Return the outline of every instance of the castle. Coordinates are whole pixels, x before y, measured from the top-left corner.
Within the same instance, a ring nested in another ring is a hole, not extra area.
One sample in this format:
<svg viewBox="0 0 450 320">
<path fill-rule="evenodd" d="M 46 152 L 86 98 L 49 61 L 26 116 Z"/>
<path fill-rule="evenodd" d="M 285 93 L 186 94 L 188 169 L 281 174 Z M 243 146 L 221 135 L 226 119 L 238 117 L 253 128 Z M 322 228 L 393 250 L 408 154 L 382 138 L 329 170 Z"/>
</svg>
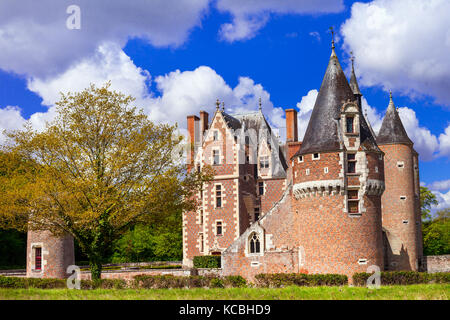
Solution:
<svg viewBox="0 0 450 320">
<path fill-rule="evenodd" d="M 206 165 L 211 165 L 215 171 L 214 179 L 197 196 L 200 205 L 197 211 L 183 213 L 183 265 L 192 266 L 194 257 L 201 255 L 222 255 L 222 274 L 227 275 L 239 274 L 249 279 L 259 273 L 295 272 L 352 274 L 356 272 L 366 272 L 369 266 L 376 265 L 382 270 L 421 270 L 422 252 L 418 156 L 403 126 L 391 96 L 388 108 L 377 136 L 362 112 L 360 91 L 353 67 L 349 83 L 340 65 L 333 46 L 328 65 L 302 142 L 298 141 L 297 110 L 286 109 L 286 143 L 281 145 L 261 111 L 230 116 L 217 102 L 217 109 L 209 124 L 207 112 L 201 111 L 199 116 L 187 116 L 187 123 L 192 144 L 189 170 L 199 170 Z"/>
<path fill-rule="evenodd" d="M 193 257 L 204 255 L 222 255 L 222 275 L 241 275 L 250 279 L 259 273 L 295 272 L 352 274 L 356 272 L 365 272 L 369 266 L 376 265 L 382 270 L 422 270 L 422 239 L 420 205 L 418 155 L 402 124 L 391 96 L 388 108 L 378 135 L 374 133 L 361 108 L 361 94 L 353 68 L 349 83 L 340 65 L 333 44 L 330 58 L 303 141 L 298 141 L 297 110 L 286 109 L 286 142 L 281 145 L 261 110 L 248 114 L 230 115 L 218 104 L 210 123 L 208 113 L 202 110 L 199 116 L 187 116 L 187 127 L 191 144 L 188 154 L 188 170 L 200 170 L 206 165 L 212 165 L 216 175 L 196 197 L 199 203 L 198 211 L 183 212 L 183 266 L 193 267 Z M 70 237 L 57 238 L 46 232 L 29 231 L 28 235 L 27 258 L 27 277 L 65 277 L 67 265 L 73 264 L 73 241 Z"/>
</svg>

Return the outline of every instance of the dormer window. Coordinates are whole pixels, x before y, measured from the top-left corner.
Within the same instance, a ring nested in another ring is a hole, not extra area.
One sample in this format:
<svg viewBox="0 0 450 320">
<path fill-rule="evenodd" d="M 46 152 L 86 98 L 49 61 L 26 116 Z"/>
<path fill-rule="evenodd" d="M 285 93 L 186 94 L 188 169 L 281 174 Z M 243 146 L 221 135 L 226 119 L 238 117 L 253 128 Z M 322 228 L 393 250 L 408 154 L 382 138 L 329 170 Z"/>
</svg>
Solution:
<svg viewBox="0 0 450 320">
<path fill-rule="evenodd" d="M 219 150 L 213 150 L 213 164 L 216 165 L 220 164 Z"/>
<path fill-rule="evenodd" d="M 268 168 L 269 168 L 269 157 L 267 156 L 261 156 L 260 159 L 260 167 L 261 169 Z"/>
<path fill-rule="evenodd" d="M 214 131 L 213 132 L 213 141 L 218 141 L 218 131 L 216 130 Z"/>
<path fill-rule="evenodd" d="M 312 159 L 315 160 L 319 160 L 320 158 L 320 154 L 319 153 L 315 153 L 312 155 Z"/>
<path fill-rule="evenodd" d="M 356 132 L 354 130 L 354 117 L 346 117 L 346 133 L 352 133 Z"/>
<path fill-rule="evenodd" d="M 298 158 L 298 162 L 301 163 L 303 162 L 303 156 L 299 156 Z"/>
</svg>

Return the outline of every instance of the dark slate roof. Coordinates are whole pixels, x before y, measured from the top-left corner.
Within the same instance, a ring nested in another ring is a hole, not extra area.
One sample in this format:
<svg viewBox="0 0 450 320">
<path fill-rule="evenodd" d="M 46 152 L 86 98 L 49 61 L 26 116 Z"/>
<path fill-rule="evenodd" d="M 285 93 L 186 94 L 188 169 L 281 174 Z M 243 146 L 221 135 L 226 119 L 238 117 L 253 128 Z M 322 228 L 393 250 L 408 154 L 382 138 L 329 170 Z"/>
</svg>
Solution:
<svg viewBox="0 0 450 320">
<path fill-rule="evenodd" d="M 353 60 L 352 62 L 352 69 L 350 81 L 350 86 L 352 90 L 355 95 L 357 94 L 362 95 L 359 88 L 356 77 L 353 64 Z"/>
<path fill-rule="evenodd" d="M 404 127 L 394 104 L 391 93 L 390 98 L 390 102 L 388 107 L 379 132 L 377 138 L 377 143 L 381 145 L 384 144 L 414 144 L 409 138 Z"/>
<path fill-rule="evenodd" d="M 318 152 L 341 150 L 340 139 L 338 132 L 338 121 L 343 103 L 348 100 L 355 101 L 355 97 L 333 49 L 326 72 L 323 79 L 311 116 L 300 150 L 296 155 Z"/>
<path fill-rule="evenodd" d="M 257 133 L 257 137 L 258 141 L 252 142 L 259 146 L 263 139 L 267 140 L 272 134 L 271 128 L 266 119 L 261 111 L 248 113 L 233 115 L 233 118 L 240 122 L 241 127 L 240 128 L 245 131 L 252 130 Z M 273 170 L 272 175 L 274 177 L 285 177 L 288 166 L 282 150 L 281 146 L 275 146 L 276 148 L 272 145 L 272 155 L 276 163 L 280 164 L 280 166 L 275 166 L 271 169 Z M 276 143 L 276 141 L 272 141 L 270 138 L 269 141 L 272 144 Z"/>
<path fill-rule="evenodd" d="M 228 114 L 223 111 L 222 110 L 222 114 L 228 126 L 233 129 L 236 130 L 240 128 L 241 128 L 241 124 L 239 120 L 232 116 Z"/>
</svg>

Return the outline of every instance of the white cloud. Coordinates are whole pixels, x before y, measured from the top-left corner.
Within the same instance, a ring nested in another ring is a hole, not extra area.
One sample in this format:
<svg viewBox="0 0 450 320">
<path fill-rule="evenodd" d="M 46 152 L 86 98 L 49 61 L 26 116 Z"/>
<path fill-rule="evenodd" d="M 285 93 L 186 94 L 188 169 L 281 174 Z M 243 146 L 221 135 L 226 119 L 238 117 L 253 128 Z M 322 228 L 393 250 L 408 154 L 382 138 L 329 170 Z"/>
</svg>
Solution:
<svg viewBox="0 0 450 320">
<path fill-rule="evenodd" d="M 436 207 L 433 208 L 433 212 L 447 208 L 450 208 L 450 190 L 445 193 L 444 193 L 437 191 L 433 191 L 433 192 L 436 196 L 437 199 L 439 203 Z"/>
<path fill-rule="evenodd" d="M 450 188 L 450 179 L 446 180 L 438 181 L 436 181 L 430 184 L 429 187 L 432 190 L 449 190 Z"/>
<path fill-rule="evenodd" d="M 133 0 L 132 4 L 126 0 L 116 0 L 112 1 L 102 0 L 60 0 L 56 1 L 52 0 L 1 0 L 0 5 L 0 69 L 30 76 L 43 77 L 60 73 L 84 58 L 92 55 L 102 42 L 111 41 L 123 47 L 129 38 L 138 37 L 146 40 L 155 46 L 180 46 L 187 38 L 190 30 L 196 26 L 200 25 L 202 16 L 208 8 L 210 0 Z M 67 6 L 77 4 L 81 10 L 81 30 L 70 30 L 66 28 L 66 21 L 70 15 L 66 13 Z"/>
<path fill-rule="evenodd" d="M 399 113 L 401 119 L 405 129 L 409 137 L 414 143 L 414 148 L 419 154 L 421 160 L 429 161 L 433 159 L 434 154 L 438 151 L 439 147 L 438 141 L 435 135 L 431 134 L 430 130 L 426 128 L 420 126 L 414 110 L 406 107 L 402 107 L 398 109 Z"/>
<path fill-rule="evenodd" d="M 23 125 L 25 123 L 25 119 L 21 115 L 20 109 L 16 106 L 8 106 L 4 108 L 0 108 L 0 143 L 5 142 L 5 137 L 3 134 L 4 129 L 9 131 L 12 130 L 20 129 Z"/>
<path fill-rule="evenodd" d="M 344 46 L 348 51 L 352 50 L 357 59 L 356 69 L 361 78 L 360 84 L 367 86 L 379 85 L 386 89 L 390 89 L 414 96 L 421 95 L 429 95 L 435 98 L 437 103 L 450 105 L 450 60 L 448 56 L 450 49 L 450 2 L 446 0 L 375 0 L 368 3 L 353 3 L 351 11 L 351 17 L 342 25 L 341 30 L 344 40 Z"/>
<path fill-rule="evenodd" d="M 445 130 L 445 132 L 439 135 L 439 144 L 440 146 L 439 155 L 444 156 L 450 157 L 450 124 Z"/>
<path fill-rule="evenodd" d="M 302 97 L 301 101 L 297 103 L 297 108 L 299 109 L 298 116 L 298 135 L 299 141 L 302 141 L 307 128 L 312 111 L 318 94 L 318 91 L 315 89 L 308 91 L 307 95 Z"/>
<path fill-rule="evenodd" d="M 227 41 L 234 42 L 232 41 L 249 39 L 255 36 L 258 31 L 268 22 L 271 14 L 309 14 L 336 13 L 344 10 L 344 5 L 342 0 L 286 0 L 282 1 L 278 0 L 217 0 L 217 8 L 223 12 L 229 12 L 232 16 L 232 22 L 221 25 L 220 36 Z"/>
</svg>

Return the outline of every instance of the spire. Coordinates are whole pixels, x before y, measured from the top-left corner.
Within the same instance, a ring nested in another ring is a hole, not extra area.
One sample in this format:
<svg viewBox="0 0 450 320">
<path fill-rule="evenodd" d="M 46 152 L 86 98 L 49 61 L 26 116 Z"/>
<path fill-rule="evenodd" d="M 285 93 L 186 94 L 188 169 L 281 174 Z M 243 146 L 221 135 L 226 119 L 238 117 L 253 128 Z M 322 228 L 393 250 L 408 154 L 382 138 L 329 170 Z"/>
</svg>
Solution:
<svg viewBox="0 0 450 320">
<path fill-rule="evenodd" d="M 413 143 L 409 138 L 403 125 L 397 110 L 394 104 L 392 96 L 392 92 L 390 90 L 390 101 L 377 138 L 377 143 L 382 145 L 383 144 L 408 144 L 412 145 Z"/>
<path fill-rule="evenodd" d="M 297 154 L 340 150 L 341 146 L 338 131 L 338 123 L 337 119 L 340 119 L 340 113 L 343 102 L 356 100 L 352 90 L 342 69 L 338 59 L 334 51 L 334 42 L 333 40 L 332 52 L 329 61 L 311 116 L 308 126 L 306 130 L 303 142 L 302 147 Z"/>
<path fill-rule="evenodd" d="M 352 69 L 350 82 L 350 86 L 354 94 L 362 96 L 361 91 L 360 93 L 359 85 L 358 85 L 354 69 L 354 59 L 353 52 L 350 52 L 351 55 Z"/>
</svg>

